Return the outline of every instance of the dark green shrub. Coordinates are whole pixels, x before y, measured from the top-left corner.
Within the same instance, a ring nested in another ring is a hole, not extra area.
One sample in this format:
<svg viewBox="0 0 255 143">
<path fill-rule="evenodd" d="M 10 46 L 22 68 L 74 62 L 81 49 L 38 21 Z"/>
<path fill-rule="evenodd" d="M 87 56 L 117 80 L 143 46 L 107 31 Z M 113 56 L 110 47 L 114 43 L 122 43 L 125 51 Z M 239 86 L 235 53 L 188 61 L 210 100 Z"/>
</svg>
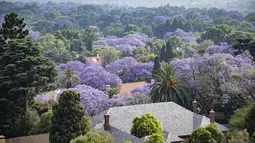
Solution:
<svg viewBox="0 0 255 143">
<path fill-rule="evenodd" d="M 223 134 L 218 128 L 216 124 L 210 124 L 206 127 L 204 128 L 211 133 L 211 137 L 218 143 L 222 143 L 221 142 L 223 138 Z"/>
<path fill-rule="evenodd" d="M 82 107 L 81 105 L 80 107 L 80 94 L 74 91 L 68 90 L 63 92 L 60 96 L 59 100 L 59 104 L 53 106 L 53 115 L 51 121 L 52 124 L 50 129 L 50 133 L 49 140 L 50 138 L 50 143 L 69 143 L 71 139 L 73 139 L 79 136 L 83 135 L 88 131 L 84 130 L 86 129 L 83 117 L 84 115 L 84 111 Z"/>
<path fill-rule="evenodd" d="M 38 134 L 45 133 L 49 133 L 51 124 L 51 119 L 53 115 L 52 110 L 49 110 L 49 111 L 41 115 L 39 123 L 37 125 L 36 133 Z"/>
<path fill-rule="evenodd" d="M 160 134 L 154 134 L 150 135 L 145 141 L 142 142 L 145 143 L 166 143 L 166 141 L 164 137 Z"/>
<path fill-rule="evenodd" d="M 102 136 L 107 142 L 108 143 L 116 143 L 116 141 L 114 137 L 108 132 L 101 129 L 92 129 L 92 130 L 88 132 L 91 134 L 98 134 Z M 89 138 L 88 134 L 85 135 Z"/>
<path fill-rule="evenodd" d="M 245 119 L 245 125 L 247 130 L 251 137 L 253 137 L 253 139 L 255 139 L 255 135 L 254 137 L 255 131 L 255 103 L 250 110 L 249 110 L 247 115 Z"/>
<path fill-rule="evenodd" d="M 213 139 L 210 132 L 204 128 L 202 127 L 198 127 L 197 129 L 193 131 L 191 137 L 192 143 L 213 143 Z"/>
<path fill-rule="evenodd" d="M 161 135 L 162 133 L 162 128 L 160 123 L 156 117 L 150 113 L 147 113 L 140 117 L 135 117 L 133 120 L 133 125 L 131 130 L 131 134 L 140 138 L 146 136 L 151 135 L 156 133 Z"/>
</svg>

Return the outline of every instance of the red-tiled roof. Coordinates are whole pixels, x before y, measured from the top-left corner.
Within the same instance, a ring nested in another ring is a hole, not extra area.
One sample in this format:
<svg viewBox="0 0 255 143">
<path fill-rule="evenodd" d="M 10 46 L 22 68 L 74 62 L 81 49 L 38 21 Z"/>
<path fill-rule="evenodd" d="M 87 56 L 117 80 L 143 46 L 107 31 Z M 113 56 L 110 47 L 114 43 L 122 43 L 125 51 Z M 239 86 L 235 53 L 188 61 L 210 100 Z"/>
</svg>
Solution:
<svg viewBox="0 0 255 143">
<path fill-rule="evenodd" d="M 143 82 L 135 82 L 131 83 L 128 83 L 122 84 L 120 90 L 120 94 L 128 94 L 134 89 L 138 87 L 142 87 L 147 85 L 149 83 Z"/>
<path fill-rule="evenodd" d="M 97 57 L 95 56 L 90 56 L 92 57 L 88 57 L 87 56 L 86 61 L 91 62 L 93 62 L 97 60 Z M 102 58 L 100 56 L 99 59 L 97 62 L 99 62 L 99 64 L 102 64 Z"/>
</svg>

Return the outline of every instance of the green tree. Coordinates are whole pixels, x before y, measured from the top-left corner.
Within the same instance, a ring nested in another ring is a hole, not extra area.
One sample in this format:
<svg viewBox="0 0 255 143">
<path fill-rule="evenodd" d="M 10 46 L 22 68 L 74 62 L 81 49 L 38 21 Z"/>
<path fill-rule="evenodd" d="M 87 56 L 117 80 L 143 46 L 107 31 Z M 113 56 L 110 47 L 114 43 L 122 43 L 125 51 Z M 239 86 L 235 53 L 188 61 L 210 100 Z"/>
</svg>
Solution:
<svg viewBox="0 0 255 143">
<path fill-rule="evenodd" d="M 239 51 L 235 54 L 239 54 L 246 50 L 249 50 L 250 54 L 254 57 L 255 57 L 255 41 L 251 39 L 237 39 L 237 43 L 233 45 L 233 48 L 237 49 Z"/>
<path fill-rule="evenodd" d="M 223 134 L 218 128 L 216 124 L 210 124 L 204 128 L 211 133 L 211 135 L 212 139 L 216 141 L 217 143 L 221 143 L 221 142 L 223 139 Z"/>
<path fill-rule="evenodd" d="M 155 57 L 154 61 L 154 65 L 152 73 L 154 75 L 157 73 L 160 68 L 160 64 L 159 57 Z"/>
<path fill-rule="evenodd" d="M 227 133 L 229 140 L 228 138 L 228 143 L 252 143 L 249 137 L 249 134 L 246 129 L 244 130 L 236 130 L 228 132 L 228 135 Z"/>
<path fill-rule="evenodd" d="M 80 83 L 80 79 L 76 72 L 70 67 L 67 67 L 63 73 L 61 75 L 60 79 L 58 81 L 61 87 L 65 88 L 69 88 L 73 87 L 78 84 Z"/>
<path fill-rule="evenodd" d="M 214 41 L 217 45 L 218 44 L 221 42 L 226 42 L 227 39 L 226 38 L 230 35 L 234 33 L 235 31 L 233 27 L 227 25 L 221 24 L 222 25 L 218 25 L 207 28 L 205 32 L 203 32 L 201 36 L 202 40 L 206 40 L 210 39 Z"/>
<path fill-rule="evenodd" d="M 252 107 L 247 114 L 246 118 L 245 119 L 246 126 L 247 130 L 251 137 L 253 137 L 254 140 L 255 138 L 255 105 L 254 103 Z"/>
<path fill-rule="evenodd" d="M 83 32 L 82 36 L 83 42 L 84 40 L 85 45 L 87 48 L 87 50 L 91 52 L 93 49 L 93 41 L 97 39 L 98 37 L 91 29 L 87 29 Z"/>
<path fill-rule="evenodd" d="M 249 106 L 245 107 L 238 109 L 234 111 L 234 116 L 233 114 L 230 120 L 230 129 L 231 131 L 236 130 L 244 130 L 246 127 L 246 120 L 245 120 L 247 116 L 247 115 L 251 109 L 252 106 Z"/>
<path fill-rule="evenodd" d="M 167 63 L 163 65 L 153 77 L 155 80 L 155 82 L 151 87 L 150 95 L 153 102 L 167 102 L 172 101 L 177 103 L 183 106 L 187 106 L 188 102 L 188 96 L 187 98 L 188 93 L 188 89 L 186 85 L 184 80 L 181 79 L 181 75 L 176 73 L 175 69 L 174 68 L 171 63 Z"/>
<path fill-rule="evenodd" d="M 52 110 L 49 110 L 49 111 L 41 115 L 40 120 L 37 124 L 35 131 L 34 131 L 36 134 L 49 133 L 51 124 L 51 119 L 53 115 Z"/>
<path fill-rule="evenodd" d="M 89 131 L 86 130 L 86 125 L 84 122 L 83 116 L 85 115 L 84 112 L 83 108 L 80 104 L 80 94 L 75 92 L 76 91 L 67 90 L 69 91 L 64 91 L 60 96 L 59 100 L 59 104 L 53 106 L 53 115 L 51 121 L 52 124 L 50 128 L 50 135 L 49 140 L 50 138 L 50 143 L 69 143 L 72 139 L 85 134 Z"/>
<path fill-rule="evenodd" d="M 162 129 L 161 124 L 158 120 L 154 115 L 150 113 L 147 113 L 142 116 L 135 117 L 132 122 L 133 124 L 132 128 L 131 129 L 131 134 L 135 136 L 140 138 L 146 136 L 154 134 L 158 134 L 162 135 Z"/>
<path fill-rule="evenodd" d="M 192 143 L 213 143 L 213 139 L 210 132 L 204 128 L 202 127 L 198 127 L 197 129 L 192 132 L 191 137 Z"/>
<path fill-rule="evenodd" d="M 0 35 L 4 35 L 3 36 L 6 41 L 8 38 L 11 39 L 21 39 L 25 38 L 28 34 L 29 31 L 26 28 L 25 30 L 26 24 L 22 21 L 24 21 L 24 18 L 18 18 L 18 15 L 16 13 L 12 12 L 12 13 L 6 15 L 5 17 L 5 21 L 2 25 L 2 28 L 0 28 Z"/>
<path fill-rule="evenodd" d="M 28 131 L 23 128 L 25 124 L 21 124 L 21 120 L 26 120 L 27 116 L 28 107 L 33 103 L 34 96 L 43 91 L 47 87 L 49 83 L 52 83 L 55 79 L 57 72 L 55 69 L 55 65 L 48 59 L 41 56 L 41 52 L 39 47 L 33 43 L 31 39 L 18 39 L 14 40 L 10 40 L 8 43 L 8 47 L 3 49 L 3 54 L 0 58 L 0 92 L 1 90 L 0 99 L 0 116 L 2 117 L 0 121 L 0 133 L 8 137 L 14 137 L 18 136 L 27 135 Z"/>
<path fill-rule="evenodd" d="M 147 139 L 144 139 L 146 140 L 141 143 L 166 143 L 166 141 L 164 137 L 160 134 L 154 134 L 150 135 Z"/>
<path fill-rule="evenodd" d="M 113 96 L 113 95 L 118 94 L 119 90 L 118 92 L 118 89 L 114 88 L 108 88 L 107 90 L 106 88 L 106 93 L 109 97 L 110 98 L 114 97 Z"/>
<path fill-rule="evenodd" d="M 112 62 L 116 60 L 121 57 L 122 53 L 118 50 L 117 51 L 114 47 L 108 46 L 107 46 L 102 49 L 100 54 L 103 61 L 103 63 L 102 63 L 104 66 L 111 63 Z"/>
</svg>

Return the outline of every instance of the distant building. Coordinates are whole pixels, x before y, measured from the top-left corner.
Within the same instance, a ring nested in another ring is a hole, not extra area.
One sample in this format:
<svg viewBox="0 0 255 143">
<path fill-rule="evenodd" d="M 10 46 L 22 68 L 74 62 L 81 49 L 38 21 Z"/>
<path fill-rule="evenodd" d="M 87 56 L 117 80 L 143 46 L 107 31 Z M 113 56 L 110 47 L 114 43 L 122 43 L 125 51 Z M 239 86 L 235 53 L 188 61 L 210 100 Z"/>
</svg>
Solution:
<svg viewBox="0 0 255 143">
<path fill-rule="evenodd" d="M 86 60 L 88 62 L 95 62 L 101 64 L 102 64 L 102 59 L 99 55 L 98 53 L 97 56 L 95 56 L 87 57 Z"/>
</svg>

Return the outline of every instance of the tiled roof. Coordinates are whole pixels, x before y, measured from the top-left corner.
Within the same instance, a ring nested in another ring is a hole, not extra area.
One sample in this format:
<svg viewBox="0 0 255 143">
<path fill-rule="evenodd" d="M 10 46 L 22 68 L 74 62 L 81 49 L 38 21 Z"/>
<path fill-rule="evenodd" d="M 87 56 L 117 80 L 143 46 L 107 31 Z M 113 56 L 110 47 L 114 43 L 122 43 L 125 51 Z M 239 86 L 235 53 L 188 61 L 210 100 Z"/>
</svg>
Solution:
<svg viewBox="0 0 255 143">
<path fill-rule="evenodd" d="M 143 82 L 133 82 L 131 83 L 125 83 L 121 85 L 120 94 L 128 94 L 134 89 L 138 87 L 142 87 L 147 85 L 149 83 Z"/>
<path fill-rule="evenodd" d="M 161 123 L 162 127 L 164 131 L 164 137 L 171 133 L 169 139 L 173 139 L 173 135 L 178 137 L 183 136 L 190 136 L 193 130 L 200 126 L 206 126 L 210 124 L 210 119 L 206 117 L 192 112 L 173 102 L 165 102 L 163 103 L 156 103 L 136 105 L 130 106 L 114 107 L 109 109 L 108 114 L 110 115 L 110 119 L 109 124 L 110 122 L 111 127 L 116 128 L 118 133 L 113 132 L 118 135 L 122 132 L 129 134 L 132 127 L 132 121 L 136 116 L 140 116 L 145 114 L 149 112 L 156 116 Z M 100 114 L 92 118 L 94 124 L 104 123 L 104 119 L 103 114 Z M 217 123 L 216 123 L 221 131 L 229 131 L 226 127 Z"/>
<path fill-rule="evenodd" d="M 92 57 L 87 57 L 86 60 L 88 62 L 93 62 L 97 61 L 97 56 L 90 56 Z M 99 62 L 98 60 L 99 64 L 102 64 L 102 59 L 103 58 L 99 57 Z"/>
</svg>

